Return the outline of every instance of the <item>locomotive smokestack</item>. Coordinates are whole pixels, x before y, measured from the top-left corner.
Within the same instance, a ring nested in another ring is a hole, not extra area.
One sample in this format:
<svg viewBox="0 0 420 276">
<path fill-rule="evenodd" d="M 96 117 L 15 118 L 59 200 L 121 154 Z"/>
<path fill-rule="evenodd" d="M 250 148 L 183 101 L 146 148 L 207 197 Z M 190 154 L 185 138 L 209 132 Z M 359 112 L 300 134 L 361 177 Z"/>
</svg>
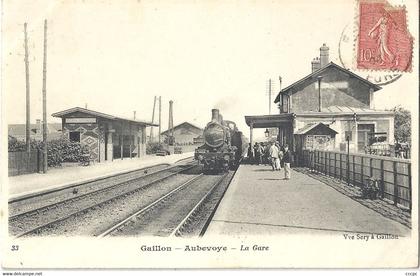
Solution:
<svg viewBox="0 0 420 276">
<path fill-rule="evenodd" d="M 219 123 L 222 124 L 223 122 L 223 117 L 220 113 L 219 115 Z"/>
<path fill-rule="evenodd" d="M 219 120 L 219 110 L 217 109 L 212 109 L 212 121 L 214 121 L 218 122 Z"/>
</svg>

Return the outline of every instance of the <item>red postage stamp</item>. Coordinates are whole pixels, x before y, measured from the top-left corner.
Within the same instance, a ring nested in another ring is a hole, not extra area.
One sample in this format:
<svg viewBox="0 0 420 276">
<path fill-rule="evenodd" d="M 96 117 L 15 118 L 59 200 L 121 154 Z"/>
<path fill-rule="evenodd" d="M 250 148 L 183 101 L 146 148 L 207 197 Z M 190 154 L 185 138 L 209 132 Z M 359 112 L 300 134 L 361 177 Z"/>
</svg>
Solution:
<svg viewBox="0 0 420 276">
<path fill-rule="evenodd" d="M 357 52 L 357 68 L 361 69 L 382 70 L 400 71 L 404 72 L 411 71 L 413 44 L 413 39 L 407 28 L 407 24 L 406 11 L 404 6 L 395 7 L 384 1 L 360 0 L 359 5 L 359 22 Z"/>
</svg>

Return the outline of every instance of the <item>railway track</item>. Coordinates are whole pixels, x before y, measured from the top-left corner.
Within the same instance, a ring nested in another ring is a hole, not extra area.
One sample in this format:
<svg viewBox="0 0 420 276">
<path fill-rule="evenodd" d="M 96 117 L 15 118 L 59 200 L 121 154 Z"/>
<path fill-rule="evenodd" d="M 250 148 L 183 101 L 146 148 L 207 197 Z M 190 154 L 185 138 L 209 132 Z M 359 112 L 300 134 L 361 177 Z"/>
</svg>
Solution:
<svg viewBox="0 0 420 276">
<path fill-rule="evenodd" d="M 188 170 L 192 169 L 196 165 L 188 164 L 186 165 L 180 165 L 158 170 L 145 175 L 134 177 L 130 177 L 116 183 L 101 186 L 97 189 L 93 189 L 79 195 L 70 197 L 32 209 L 16 213 L 9 217 L 9 231 L 13 236 L 20 237 L 39 233 L 44 229 L 50 228 L 59 223 L 89 211 L 96 208 L 125 197 L 131 194 L 137 193 L 150 187 L 154 184 L 158 183 Z"/>
<path fill-rule="evenodd" d="M 138 235 L 147 236 L 174 236 L 201 235 L 203 234 L 214 211 L 234 173 L 230 172 L 222 175 L 206 175 L 200 174 L 188 180 L 134 213 L 104 231 L 98 235 L 99 237 L 112 236 L 134 236 Z M 215 195 L 216 191 L 220 192 Z"/>
</svg>

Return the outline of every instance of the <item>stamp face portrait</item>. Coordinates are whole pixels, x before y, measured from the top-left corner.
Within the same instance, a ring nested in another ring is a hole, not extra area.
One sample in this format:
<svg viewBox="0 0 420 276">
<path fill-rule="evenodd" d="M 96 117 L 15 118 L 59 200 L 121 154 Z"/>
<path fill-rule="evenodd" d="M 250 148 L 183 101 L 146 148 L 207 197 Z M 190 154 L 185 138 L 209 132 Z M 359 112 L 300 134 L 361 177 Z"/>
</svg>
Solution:
<svg viewBox="0 0 420 276">
<path fill-rule="evenodd" d="M 359 2 L 359 21 L 357 51 L 357 69 L 386 70 L 406 72 L 411 70 L 412 64 L 413 39 L 407 29 L 407 20 L 405 7 L 395 7 L 390 5 L 384 1 L 368 1 L 364 0 Z"/>
</svg>

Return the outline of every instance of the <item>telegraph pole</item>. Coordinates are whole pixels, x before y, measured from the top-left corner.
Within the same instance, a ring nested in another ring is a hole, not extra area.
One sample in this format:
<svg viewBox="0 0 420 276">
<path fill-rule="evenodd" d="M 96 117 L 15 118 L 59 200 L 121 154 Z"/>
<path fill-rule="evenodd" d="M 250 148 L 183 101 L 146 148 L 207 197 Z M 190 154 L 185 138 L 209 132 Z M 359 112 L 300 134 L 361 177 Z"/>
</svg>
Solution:
<svg viewBox="0 0 420 276">
<path fill-rule="evenodd" d="M 26 86 L 26 150 L 29 154 L 31 148 L 30 143 L 30 91 L 29 74 L 29 70 L 28 49 L 27 28 L 27 23 L 24 23 L 24 39 L 25 57 L 24 62 L 25 60 L 25 66 Z"/>
<path fill-rule="evenodd" d="M 269 115 L 271 115 L 271 77 L 269 80 Z"/>
<path fill-rule="evenodd" d="M 46 96 L 46 77 L 47 49 L 47 20 L 44 20 L 44 43 L 43 64 L 43 84 L 42 88 L 43 100 L 43 145 L 44 143 L 43 152 L 43 172 L 46 173 L 47 171 L 47 164 L 48 166 L 47 159 L 47 117 Z"/>
<path fill-rule="evenodd" d="M 159 136 L 158 136 L 159 138 L 159 143 L 161 143 L 161 96 L 159 96 L 159 134 L 158 132 Z"/>
<path fill-rule="evenodd" d="M 282 82 L 282 78 L 283 77 L 279 76 L 279 92 L 281 92 Z M 283 101 L 281 101 L 280 103 L 280 107 L 279 109 L 281 114 L 283 111 Z"/>
<path fill-rule="evenodd" d="M 157 97 L 155 95 L 154 97 L 154 101 L 152 115 L 152 124 L 154 123 L 155 109 Z M 151 126 L 150 131 L 150 141 L 153 142 L 153 126 Z"/>
</svg>

